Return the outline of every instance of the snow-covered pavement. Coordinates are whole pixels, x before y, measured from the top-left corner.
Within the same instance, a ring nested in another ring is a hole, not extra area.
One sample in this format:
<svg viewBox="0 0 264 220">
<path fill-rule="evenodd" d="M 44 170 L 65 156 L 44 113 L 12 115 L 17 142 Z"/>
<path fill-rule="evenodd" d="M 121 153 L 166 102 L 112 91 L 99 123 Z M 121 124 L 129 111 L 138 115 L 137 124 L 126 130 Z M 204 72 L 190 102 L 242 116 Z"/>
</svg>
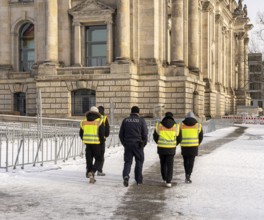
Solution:
<svg viewBox="0 0 264 220">
<path fill-rule="evenodd" d="M 70 160 L 66 164 L 52 165 L 46 165 L 42 167 L 34 167 L 28 166 L 23 170 L 18 169 L 7 173 L 0 169 L 0 219 L 21 219 L 25 220 L 38 219 L 148 219 L 148 213 L 150 206 L 144 206 L 139 197 L 145 198 L 144 202 L 158 205 L 152 207 L 151 219 L 260 219 L 264 219 L 264 213 L 262 209 L 264 198 L 264 165 L 263 161 L 264 155 L 264 126 L 256 125 L 242 125 L 248 127 L 242 135 L 234 139 L 229 138 L 229 142 L 211 152 L 203 153 L 196 159 L 192 180 L 193 184 L 185 184 L 181 156 L 176 156 L 175 163 L 174 183 L 172 188 L 164 188 L 159 177 L 158 155 L 156 153 L 156 147 L 154 143 L 149 144 L 145 149 L 145 158 L 144 171 L 146 183 L 141 189 L 132 182 L 128 188 L 123 187 L 121 174 L 123 166 L 123 146 L 107 149 L 104 170 L 107 175 L 103 177 L 97 177 L 97 182 L 92 186 L 85 177 L 85 159 L 80 159 L 76 161 Z M 204 144 L 220 145 L 221 141 L 229 134 L 235 131 L 237 127 L 230 127 L 206 134 L 204 138 Z M 135 204 L 146 208 L 140 210 L 146 214 L 133 216 L 131 210 L 136 208 L 130 204 Z M 180 153 L 179 146 L 176 153 Z"/>
</svg>

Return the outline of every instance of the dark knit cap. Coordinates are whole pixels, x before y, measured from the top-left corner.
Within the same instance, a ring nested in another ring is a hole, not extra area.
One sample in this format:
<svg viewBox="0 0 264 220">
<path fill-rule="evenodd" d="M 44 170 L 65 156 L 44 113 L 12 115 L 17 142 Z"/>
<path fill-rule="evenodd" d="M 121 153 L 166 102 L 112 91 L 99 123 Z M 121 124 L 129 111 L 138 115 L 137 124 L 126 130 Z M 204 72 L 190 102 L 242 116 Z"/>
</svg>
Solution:
<svg viewBox="0 0 264 220">
<path fill-rule="evenodd" d="M 102 106 L 98 106 L 98 109 L 100 114 L 104 115 L 104 107 Z"/>
<path fill-rule="evenodd" d="M 172 117 L 173 119 L 173 113 L 171 112 L 166 112 L 165 115 L 165 117 Z"/>
<path fill-rule="evenodd" d="M 131 113 L 139 113 L 140 111 L 139 107 L 137 106 L 133 106 L 131 109 Z"/>
</svg>

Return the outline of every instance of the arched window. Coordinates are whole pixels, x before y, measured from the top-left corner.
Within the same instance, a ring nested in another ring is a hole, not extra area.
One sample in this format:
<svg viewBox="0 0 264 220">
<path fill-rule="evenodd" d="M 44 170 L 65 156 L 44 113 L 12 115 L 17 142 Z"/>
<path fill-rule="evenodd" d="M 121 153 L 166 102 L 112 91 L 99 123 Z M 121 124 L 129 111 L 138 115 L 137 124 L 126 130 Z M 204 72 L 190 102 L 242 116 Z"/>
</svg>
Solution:
<svg viewBox="0 0 264 220">
<path fill-rule="evenodd" d="M 15 93 L 14 96 L 14 111 L 20 112 L 20 115 L 26 115 L 26 98 L 25 93 L 21 92 L 17 92 L 19 93 Z"/>
<path fill-rule="evenodd" d="M 73 91 L 71 92 L 72 110 L 72 115 L 84 115 L 90 108 L 91 107 L 96 105 L 96 94 L 95 90 L 85 89 L 78 89 L 80 90 Z"/>
<path fill-rule="evenodd" d="M 19 46 L 20 58 L 20 71 L 24 72 L 26 71 L 30 71 L 33 64 L 34 64 L 35 60 L 35 53 L 34 34 L 34 26 L 32 23 L 28 22 L 29 23 L 25 23 L 20 29 L 19 36 L 20 42 Z"/>
</svg>

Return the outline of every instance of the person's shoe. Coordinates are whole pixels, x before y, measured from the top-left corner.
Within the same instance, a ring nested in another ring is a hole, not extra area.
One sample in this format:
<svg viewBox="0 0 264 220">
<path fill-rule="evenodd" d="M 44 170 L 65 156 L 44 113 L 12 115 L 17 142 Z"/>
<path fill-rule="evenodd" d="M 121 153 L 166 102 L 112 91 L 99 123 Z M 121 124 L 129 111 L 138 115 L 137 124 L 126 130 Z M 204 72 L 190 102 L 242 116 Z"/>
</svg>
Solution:
<svg viewBox="0 0 264 220">
<path fill-rule="evenodd" d="M 190 175 L 186 175 L 185 183 L 189 183 L 188 184 L 192 183 L 191 178 L 190 180 Z"/>
<path fill-rule="evenodd" d="M 171 183 L 166 183 L 166 187 L 170 188 L 172 185 Z"/>
<path fill-rule="evenodd" d="M 97 176 L 104 176 L 107 175 L 103 172 L 101 172 L 97 171 Z"/>
<path fill-rule="evenodd" d="M 141 182 L 137 182 L 138 187 L 139 186 L 144 184 Z"/>
<path fill-rule="evenodd" d="M 129 183 L 129 179 L 126 175 L 126 177 L 124 177 L 123 185 L 126 187 L 128 187 Z"/>
<path fill-rule="evenodd" d="M 93 184 L 97 181 L 95 180 L 93 172 L 88 172 L 88 178 L 90 178 L 90 183 Z"/>
</svg>

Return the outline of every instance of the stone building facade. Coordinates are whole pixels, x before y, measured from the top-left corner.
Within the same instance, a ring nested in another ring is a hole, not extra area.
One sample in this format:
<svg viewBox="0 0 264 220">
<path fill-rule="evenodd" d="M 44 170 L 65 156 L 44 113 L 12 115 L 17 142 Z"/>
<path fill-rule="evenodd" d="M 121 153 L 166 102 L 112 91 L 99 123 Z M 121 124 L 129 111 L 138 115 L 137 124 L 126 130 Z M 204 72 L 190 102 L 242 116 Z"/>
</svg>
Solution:
<svg viewBox="0 0 264 220">
<path fill-rule="evenodd" d="M 170 111 L 180 118 L 192 109 L 197 115 L 215 117 L 235 113 L 237 105 L 250 105 L 250 99 L 246 82 L 248 71 L 247 55 L 248 51 L 248 31 L 252 28 L 241 0 L 238 3 L 234 0 L 76 0 L 0 0 L 0 44 L 0 112 L 18 111 L 23 115 L 36 115 L 38 94 L 42 96 L 42 112 L 44 116 L 57 117 L 71 117 L 82 115 L 92 105 L 103 105 L 108 115 L 112 105 L 117 116 L 127 115 L 132 105 L 138 105 L 144 115 L 153 115 L 153 109 L 163 107 L 165 111 Z"/>
</svg>

